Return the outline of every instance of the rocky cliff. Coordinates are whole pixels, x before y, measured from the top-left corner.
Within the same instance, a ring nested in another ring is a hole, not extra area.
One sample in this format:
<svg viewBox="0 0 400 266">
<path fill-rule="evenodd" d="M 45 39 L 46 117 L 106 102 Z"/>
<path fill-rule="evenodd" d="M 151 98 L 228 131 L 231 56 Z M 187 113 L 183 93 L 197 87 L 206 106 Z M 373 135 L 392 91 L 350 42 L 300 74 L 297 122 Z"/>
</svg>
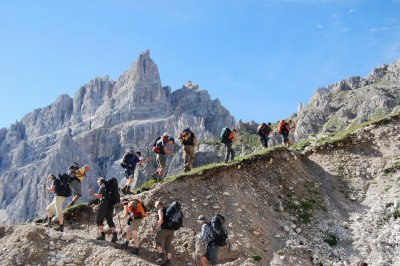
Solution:
<svg viewBox="0 0 400 266">
<path fill-rule="evenodd" d="M 0 261 L 5 265 L 156 265 L 157 254 L 154 245 L 154 232 L 152 228 L 157 220 L 153 202 L 160 200 L 170 203 L 177 200 L 182 204 L 184 219 L 183 227 L 175 232 L 173 259 L 174 265 L 196 265 L 199 261 L 200 251 L 195 249 L 195 239 L 192 234 L 192 228 L 199 231 L 201 226 L 195 221 L 200 214 L 210 217 L 218 212 L 225 216 L 230 245 L 220 249 L 219 265 L 234 266 L 244 265 L 303 266 L 319 265 L 350 266 L 364 260 L 369 265 L 400 265 L 400 251 L 398 247 L 400 232 L 399 180 L 400 176 L 400 115 L 395 115 L 348 134 L 339 140 L 332 140 L 321 143 L 314 143 L 301 153 L 281 147 L 264 151 L 231 163 L 208 168 L 201 173 L 187 173 L 174 181 L 155 185 L 151 190 L 132 197 L 140 197 L 152 210 L 139 229 L 140 237 L 140 257 L 131 255 L 129 250 L 121 249 L 124 235 L 120 233 L 118 244 L 109 243 L 111 236 L 107 236 L 107 241 L 93 240 L 98 232 L 94 224 L 94 215 L 89 216 L 89 208 L 85 205 L 68 209 L 64 234 L 35 224 L 0 226 Z M 114 220 L 118 228 L 125 232 L 127 227 L 124 219 L 115 215 Z M 122 209 L 118 207 L 115 214 L 122 214 Z M 89 219 L 91 226 L 87 226 Z"/>
<path fill-rule="evenodd" d="M 388 65 L 384 65 L 373 70 L 367 77 L 363 78 L 357 76 L 346 79 L 334 84 L 318 89 L 312 98 L 309 104 L 302 108 L 297 115 L 297 127 L 295 132 L 295 136 L 297 140 L 308 138 L 311 135 L 336 133 L 345 129 L 349 126 L 378 118 L 389 113 L 400 111 L 400 60 Z"/>
<path fill-rule="evenodd" d="M 118 164 L 126 149 L 131 146 L 140 151 L 146 156 L 154 157 L 150 150 L 151 143 L 165 131 L 176 137 L 183 128 L 189 127 L 193 129 L 199 139 L 212 139 L 219 135 L 220 128 L 234 125 L 234 119 L 218 100 L 212 100 L 207 92 L 190 83 L 172 92 L 168 86 L 162 86 L 157 66 L 150 56 L 150 51 L 140 54 L 137 61 L 115 81 L 110 80 L 108 76 L 96 78 L 80 88 L 72 99 L 67 95 L 60 95 L 53 104 L 33 111 L 7 129 L 0 129 L 0 221 L 14 223 L 21 222 L 43 213 L 50 198 L 41 188 L 48 174 L 64 172 L 69 164 L 76 161 L 82 164 L 89 164 L 93 167 L 86 185 L 93 185 L 96 177 L 101 176 L 110 177 L 114 176 L 121 180 L 124 176 Z M 149 171 L 155 167 L 154 158 L 139 175 L 138 183 L 144 182 Z M 181 154 L 177 153 L 172 159 L 177 166 L 181 161 Z M 179 171 L 173 167 L 169 167 L 170 172 Z M 202 163 L 200 155 L 197 164 Z"/>
</svg>

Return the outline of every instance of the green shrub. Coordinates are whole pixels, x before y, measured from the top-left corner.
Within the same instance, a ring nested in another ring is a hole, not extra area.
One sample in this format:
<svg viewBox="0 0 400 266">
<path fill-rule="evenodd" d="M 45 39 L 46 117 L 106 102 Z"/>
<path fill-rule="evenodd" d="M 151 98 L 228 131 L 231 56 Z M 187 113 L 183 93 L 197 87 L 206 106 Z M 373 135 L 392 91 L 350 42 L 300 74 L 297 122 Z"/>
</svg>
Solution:
<svg viewBox="0 0 400 266">
<path fill-rule="evenodd" d="M 328 244 L 328 245 L 332 247 L 337 245 L 338 241 L 337 237 L 334 234 L 328 233 L 324 240 L 324 242 Z"/>
</svg>

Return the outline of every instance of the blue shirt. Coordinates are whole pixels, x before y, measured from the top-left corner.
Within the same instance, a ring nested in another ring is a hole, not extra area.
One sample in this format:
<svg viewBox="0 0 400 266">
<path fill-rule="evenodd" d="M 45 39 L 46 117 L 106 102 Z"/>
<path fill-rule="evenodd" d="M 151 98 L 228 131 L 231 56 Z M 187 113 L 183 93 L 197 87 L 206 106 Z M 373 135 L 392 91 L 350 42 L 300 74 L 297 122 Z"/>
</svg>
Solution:
<svg viewBox="0 0 400 266">
<path fill-rule="evenodd" d="M 207 244 L 212 240 L 211 235 L 212 231 L 211 231 L 212 229 L 210 225 L 208 224 L 204 224 L 202 227 L 202 231 L 201 231 L 199 239 L 203 241 Z"/>
</svg>

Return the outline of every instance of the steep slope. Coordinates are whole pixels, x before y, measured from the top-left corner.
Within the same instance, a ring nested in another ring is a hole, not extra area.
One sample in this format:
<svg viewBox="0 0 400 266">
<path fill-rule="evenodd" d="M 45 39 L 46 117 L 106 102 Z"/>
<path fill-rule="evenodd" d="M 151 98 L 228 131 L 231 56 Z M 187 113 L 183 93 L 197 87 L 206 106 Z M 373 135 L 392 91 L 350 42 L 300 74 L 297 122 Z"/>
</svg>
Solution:
<svg viewBox="0 0 400 266">
<path fill-rule="evenodd" d="M 373 265 L 396 265 L 400 263 L 397 245 L 400 234 L 400 207 L 398 203 L 400 170 L 399 134 L 400 130 L 400 114 L 349 134 L 341 140 L 310 147 L 303 155 L 280 147 L 248 157 L 241 161 L 209 169 L 202 173 L 183 176 L 173 182 L 159 185 L 139 196 L 151 207 L 157 199 L 169 202 L 177 200 L 182 203 L 185 217 L 184 227 L 177 232 L 174 242 L 175 248 L 174 260 L 177 265 L 193 265 L 194 239 L 191 233 L 192 228 L 200 230 L 195 218 L 201 214 L 211 217 L 214 213 L 222 213 L 226 218 L 226 225 L 229 229 L 230 249 L 222 249 L 220 259 L 223 265 L 348 265 L 363 260 Z M 32 225 L 1 227 L 0 259 L 7 265 L 55 263 L 61 261 L 78 265 L 128 265 L 133 263 L 137 265 L 152 265 L 156 258 L 151 227 L 156 222 L 154 209 L 140 230 L 141 238 L 141 256 L 145 261 L 129 255 L 128 251 L 115 250 L 113 245 L 108 242 L 92 241 L 97 232 L 94 226 L 87 228 L 85 212 L 79 216 L 81 220 L 76 221 L 70 217 L 65 233 L 61 235 Z M 43 241 L 49 244 L 37 254 L 31 251 Z M 115 221 L 119 228 L 125 225 L 116 216 Z M 258 263 L 253 259 L 262 259 Z"/>
<path fill-rule="evenodd" d="M 152 160 L 146 168 L 138 170 L 137 185 L 145 182 L 157 166 L 150 145 L 164 132 L 168 132 L 174 137 L 186 127 L 191 127 L 199 139 L 214 139 L 222 127 L 235 125 L 234 119 L 218 100 L 211 100 L 208 92 L 199 88 L 184 87 L 172 92 L 170 88 L 162 86 L 157 66 L 150 56 L 150 51 L 140 54 L 137 61 L 133 63 L 130 69 L 121 75 L 117 81 L 112 81 L 108 77 L 98 78 L 81 87 L 72 99 L 67 95 L 60 95 L 52 105 L 33 111 L 7 129 L 0 129 L 0 222 L 17 223 L 31 219 L 38 214 L 43 215 L 50 198 L 45 198 L 41 188 L 48 174 L 56 174 L 64 171 L 74 161 L 92 166 L 91 177 L 103 176 L 108 177 L 116 176 L 121 182 L 124 178 L 119 162 L 128 147 L 132 146 L 147 156 L 151 156 Z M 168 163 L 168 173 L 175 173 L 181 171 L 182 155 L 178 152 Z M 197 164 L 209 163 L 212 156 L 199 156 Z M 27 207 L 26 200 L 35 203 L 35 208 Z M 88 185 L 94 185 L 94 178 L 88 178 Z M 89 198 L 84 190 L 84 199 Z M 190 108 L 186 108 L 186 103 L 190 103 Z"/>
<path fill-rule="evenodd" d="M 375 119 L 390 113 L 400 111 L 400 60 L 389 65 L 384 65 L 373 70 L 367 77 L 363 78 L 357 76 L 346 79 L 334 84 L 318 89 L 311 99 L 309 104 L 299 110 L 297 117 L 297 127 L 295 133 L 296 140 L 307 139 L 310 135 L 321 134 L 330 134 L 339 132 L 346 128 L 350 125 L 364 122 L 368 120 Z"/>
</svg>

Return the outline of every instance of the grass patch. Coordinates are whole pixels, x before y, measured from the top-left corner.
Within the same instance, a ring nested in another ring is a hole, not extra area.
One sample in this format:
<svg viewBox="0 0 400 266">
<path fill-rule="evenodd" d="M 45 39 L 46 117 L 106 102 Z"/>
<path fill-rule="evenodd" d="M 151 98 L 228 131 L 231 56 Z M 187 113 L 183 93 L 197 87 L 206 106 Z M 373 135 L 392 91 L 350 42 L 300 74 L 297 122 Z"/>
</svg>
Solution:
<svg viewBox="0 0 400 266">
<path fill-rule="evenodd" d="M 298 142 L 293 145 L 293 149 L 297 150 L 298 151 L 303 150 L 307 147 L 311 145 L 311 140 L 307 139 L 303 140 L 302 140 Z"/>
<path fill-rule="evenodd" d="M 142 192 L 150 190 L 156 183 L 156 181 L 152 179 L 148 181 L 143 184 L 142 185 L 140 188 L 137 188 L 133 190 L 133 193 L 136 194 L 142 193 Z"/>
<path fill-rule="evenodd" d="M 323 241 L 329 245 L 329 246 L 333 247 L 337 245 L 338 241 L 337 237 L 334 234 L 328 233 L 324 239 Z"/>
<path fill-rule="evenodd" d="M 393 217 L 396 219 L 400 217 L 400 210 L 398 207 L 393 213 Z"/>
<path fill-rule="evenodd" d="M 317 202 L 313 199 L 309 200 L 302 200 L 297 204 L 290 202 L 287 205 L 287 209 L 291 209 L 300 220 L 303 224 L 309 224 L 311 221 L 313 215 L 313 211 L 314 207 Z"/>
<path fill-rule="evenodd" d="M 262 260 L 262 257 L 258 255 L 252 255 L 251 257 L 254 261 L 259 262 Z"/>
<path fill-rule="evenodd" d="M 397 172 L 399 169 L 400 171 L 400 162 L 395 163 L 393 166 L 392 166 L 388 168 L 384 169 L 384 174 L 389 174 Z"/>
</svg>

